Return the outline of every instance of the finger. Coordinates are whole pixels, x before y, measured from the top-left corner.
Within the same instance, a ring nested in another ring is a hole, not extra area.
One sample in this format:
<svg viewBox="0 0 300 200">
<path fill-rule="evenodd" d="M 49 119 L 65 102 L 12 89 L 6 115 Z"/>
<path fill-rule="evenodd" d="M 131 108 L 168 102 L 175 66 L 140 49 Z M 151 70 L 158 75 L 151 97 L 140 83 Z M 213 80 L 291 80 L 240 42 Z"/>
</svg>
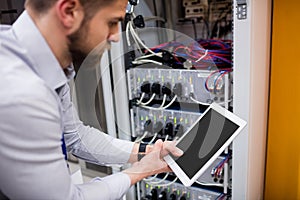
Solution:
<svg viewBox="0 0 300 200">
<path fill-rule="evenodd" d="M 159 151 L 160 152 L 163 147 L 163 142 L 160 138 L 159 140 L 157 140 L 153 146 L 152 152 L 154 152 Z"/>
<path fill-rule="evenodd" d="M 168 165 L 165 170 L 167 172 L 173 172 L 173 171 Z"/>
<path fill-rule="evenodd" d="M 171 142 L 172 141 L 167 141 L 163 143 L 163 149 L 161 154 L 162 156 L 163 157 L 170 153 L 174 156 L 179 157 L 183 155 L 183 151 L 177 147 L 176 148 L 176 143 L 175 141 Z"/>
</svg>

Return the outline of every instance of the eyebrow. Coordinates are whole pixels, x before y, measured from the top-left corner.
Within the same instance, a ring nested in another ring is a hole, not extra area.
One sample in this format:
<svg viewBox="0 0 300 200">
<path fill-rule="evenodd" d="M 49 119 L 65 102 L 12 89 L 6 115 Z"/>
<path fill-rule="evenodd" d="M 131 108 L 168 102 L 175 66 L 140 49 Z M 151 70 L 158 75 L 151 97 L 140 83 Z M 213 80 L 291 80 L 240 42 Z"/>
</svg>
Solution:
<svg viewBox="0 0 300 200">
<path fill-rule="evenodd" d="M 125 18 L 123 17 L 114 17 L 113 20 L 124 21 Z"/>
</svg>

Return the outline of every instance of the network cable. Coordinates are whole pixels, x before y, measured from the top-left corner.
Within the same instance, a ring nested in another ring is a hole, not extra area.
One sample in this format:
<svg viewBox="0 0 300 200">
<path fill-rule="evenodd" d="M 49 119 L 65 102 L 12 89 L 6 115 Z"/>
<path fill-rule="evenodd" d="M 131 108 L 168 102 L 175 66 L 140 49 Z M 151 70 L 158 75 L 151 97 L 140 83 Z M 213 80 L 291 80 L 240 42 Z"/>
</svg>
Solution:
<svg viewBox="0 0 300 200">
<path fill-rule="evenodd" d="M 158 108 L 163 108 L 164 105 L 166 100 L 167 96 L 168 95 L 164 94 L 162 103 L 160 107 Z"/>
<path fill-rule="evenodd" d="M 148 99 L 150 100 L 144 103 L 143 104 L 142 99 L 144 98 L 144 95 L 143 96 L 144 92 L 142 95 L 142 96 L 143 98 L 141 98 L 141 99 L 137 101 L 138 106 L 139 105 L 141 105 L 143 106 L 141 107 L 146 106 L 152 102 L 155 97 L 156 94 L 155 93 L 153 94 L 152 95 L 150 99 Z"/>
<path fill-rule="evenodd" d="M 168 108 L 176 101 L 177 97 L 177 95 L 175 95 L 169 104 L 163 107 L 158 107 L 158 108 L 142 105 L 141 107 L 151 110 L 164 110 Z"/>
<path fill-rule="evenodd" d="M 150 145 L 154 142 L 157 137 L 158 133 L 155 133 L 153 137 L 152 138 L 148 143 Z"/>
<path fill-rule="evenodd" d="M 209 106 L 210 104 L 211 103 L 207 103 L 201 102 L 195 99 L 194 98 L 191 94 L 190 97 L 190 101 L 191 99 L 194 103 L 206 106 Z"/>
<path fill-rule="evenodd" d="M 135 140 L 134 142 L 138 143 L 142 141 L 148 134 L 148 131 L 145 131 L 143 135 L 143 136 L 140 137 Z"/>
<path fill-rule="evenodd" d="M 149 178 L 144 178 L 143 180 L 148 183 L 150 184 L 152 180 L 154 180 L 158 175 L 159 174 L 155 174 L 155 175 Z M 164 141 L 167 141 L 168 140 L 168 136 L 167 134 Z M 167 174 L 169 174 L 168 172 Z M 167 176 L 166 175 L 166 177 L 167 177 Z"/>
</svg>

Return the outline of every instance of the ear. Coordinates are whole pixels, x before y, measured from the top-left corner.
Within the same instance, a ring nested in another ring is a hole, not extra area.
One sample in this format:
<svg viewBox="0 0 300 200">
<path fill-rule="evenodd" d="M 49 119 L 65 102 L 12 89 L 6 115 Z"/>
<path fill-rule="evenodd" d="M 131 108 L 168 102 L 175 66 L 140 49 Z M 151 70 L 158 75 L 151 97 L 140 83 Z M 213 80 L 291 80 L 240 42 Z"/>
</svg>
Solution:
<svg viewBox="0 0 300 200">
<path fill-rule="evenodd" d="M 66 34 L 70 34 L 74 32 L 79 28 L 84 17 L 84 13 L 83 8 L 79 1 L 80 0 L 58 0 L 58 1 L 55 6 L 56 11 L 57 15 L 63 26 L 66 32 Z"/>
</svg>

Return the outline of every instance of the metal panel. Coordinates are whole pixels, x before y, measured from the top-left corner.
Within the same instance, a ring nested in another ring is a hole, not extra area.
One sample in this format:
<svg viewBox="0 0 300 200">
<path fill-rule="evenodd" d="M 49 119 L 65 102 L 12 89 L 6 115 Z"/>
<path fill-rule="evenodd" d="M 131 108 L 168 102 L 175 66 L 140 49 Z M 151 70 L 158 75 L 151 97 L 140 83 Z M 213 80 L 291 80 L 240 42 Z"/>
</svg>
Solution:
<svg viewBox="0 0 300 200">
<path fill-rule="evenodd" d="M 233 107 L 236 114 L 245 119 L 249 123 L 243 131 L 236 139 L 233 143 L 233 173 L 232 198 L 237 200 L 240 199 L 263 199 L 263 190 L 265 162 L 266 132 L 268 102 L 270 54 L 271 0 L 257 1 L 247 1 L 247 19 L 238 20 L 235 7 L 234 11 L 234 102 Z M 238 3 L 235 0 L 234 5 Z"/>
</svg>

